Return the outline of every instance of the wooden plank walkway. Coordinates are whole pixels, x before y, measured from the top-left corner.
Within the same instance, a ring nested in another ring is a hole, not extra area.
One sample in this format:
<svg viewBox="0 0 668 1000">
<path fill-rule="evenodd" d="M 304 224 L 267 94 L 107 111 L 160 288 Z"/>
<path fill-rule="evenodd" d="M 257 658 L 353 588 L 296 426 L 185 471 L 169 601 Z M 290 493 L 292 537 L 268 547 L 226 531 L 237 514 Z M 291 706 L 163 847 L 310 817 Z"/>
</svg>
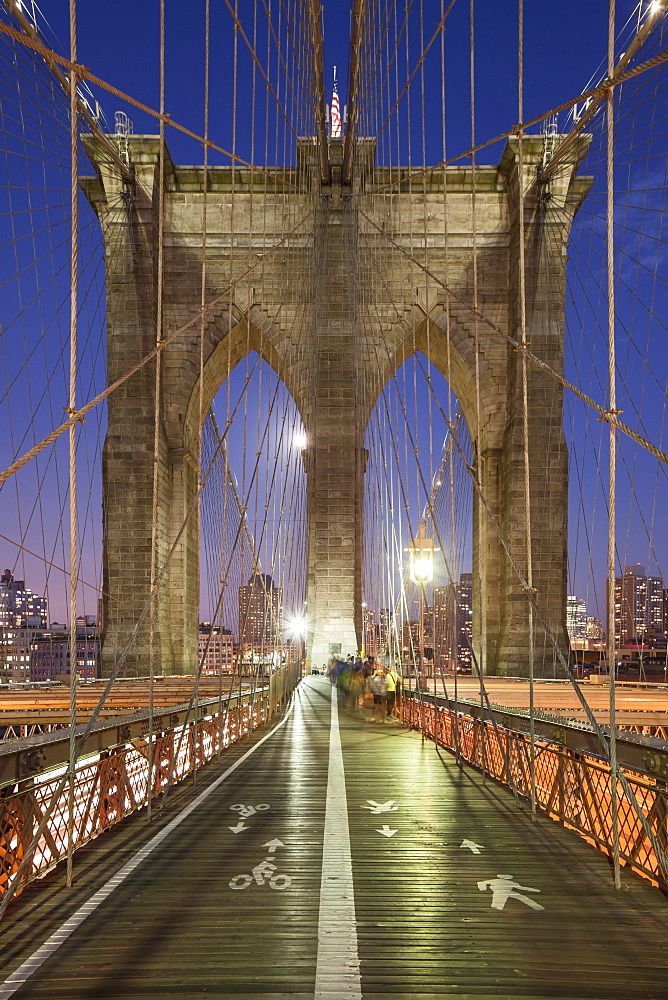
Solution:
<svg viewBox="0 0 668 1000">
<path fill-rule="evenodd" d="M 556 824 L 518 810 L 509 792 L 471 770 L 459 770 L 453 758 L 398 724 L 371 722 L 369 711 L 339 705 L 339 728 L 345 783 L 343 793 L 330 759 L 331 687 L 323 677 L 302 684 L 286 722 L 260 745 L 261 733 L 226 752 L 223 761 L 178 790 L 149 829 L 139 816 L 76 855 L 76 888 L 63 890 L 60 870 L 27 889 L 8 911 L 0 936 L 1 998 L 114 998 L 118 1000 L 203 997 L 334 1000 L 354 997 L 461 998 L 668 1000 L 668 904 L 661 892 L 623 870 L 623 889 L 614 891 L 608 859 Z M 94 893 L 202 793 L 214 789 L 141 862 L 50 956 L 15 990 L 11 975 Z M 334 851 L 325 852 L 329 874 L 321 887 L 324 837 L 343 795 L 347 802 L 350 852 L 336 829 Z M 349 860 L 355 897 L 348 901 L 344 875 Z M 240 760 L 239 767 L 216 785 L 223 773 Z"/>
</svg>

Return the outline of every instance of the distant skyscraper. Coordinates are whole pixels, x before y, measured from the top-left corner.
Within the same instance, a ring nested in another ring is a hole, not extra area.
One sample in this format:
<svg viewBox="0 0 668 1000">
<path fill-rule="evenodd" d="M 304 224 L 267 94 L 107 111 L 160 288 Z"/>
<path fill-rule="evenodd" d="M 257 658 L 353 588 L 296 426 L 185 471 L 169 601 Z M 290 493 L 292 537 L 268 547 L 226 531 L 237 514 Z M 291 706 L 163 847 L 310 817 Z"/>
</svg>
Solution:
<svg viewBox="0 0 668 1000">
<path fill-rule="evenodd" d="M 625 567 L 623 576 L 615 578 L 615 642 L 617 646 L 632 645 L 640 645 L 648 642 L 649 635 L 653 637 L 664 632 L 664 588 L 663 579 L 656 577 L 648 577 L 645 572 L 645 567 L 639 564 Z"/>
<path fill-rule="evenodd" d="M 399 641 L 395 617 L 390 608 L 381 608 L 379 612 L 379 653 L 388 653 L 394 656 L 398 655 L 398 651 Z"/>
<path fill-rule="evenodd" d="M 33 594 L 30 590 L 26 588 L 23 580 L 15 580 L 10 570 L 6 569 L 0 578 L 0 628 L 15 627 L 46 627 L 47 621 L 47 599 Z"/>
<path fill-rule="evenodd" d="M 587 606 L 585 601 L 572 594 L 567 597 L 566 623 L 569 639 L 571 643 L 583 643 L 587 638 Z"/>
<path fill-rule="evenodd" d="M 6 569 L 0 578 L 0 676 L 3 680 L 17 683 L 30 680 L 31 645 L 34 638 L 46 626 L 47 614 L 47 599 L 33 594 L 22 580 L 15 580 L 10 570 Z"/>
<path fill-rule="evenodd" d="M 366 656 L 377 656 L 380 650 L 379 631 L 375 618 L 375 611 L 364 606 L 362 609 L 363 623 L 364 647 Z"/>
<path fill-rule="evenodd" d="M 231 631 L 205 622 L 199 624 L 198 641 L 198 663 L 205 657 L 203 668 L 204 674 L 216 674 L 232 672 L 234 665 L 234 637 Z"/>
<path fill-rule="evenodd" d="M 65 679 L 69 673 L 70 664 L 69 645 L 69 630 L 58 632 L 49 630 L 48 632 L 43 632 L 34 638 L 31 644 L 30 667 L 30 680 L 39 682 L 61 680 Z"/>
<path fill-rule="evenodd" d="M 434 587 L 435 650 L 438 661 L 445 667 L 453 667 L 450 657 L 453 645 L 450 636 L 454 628 L 454 624 L 451 620 L 451 603 L 448 598 L 450 586 Z"/>
<path fill-rule="evenodd" d="M 401 633 L 401 646 L 404 659 L 418 659 L 420 655 L 420 621 L 402 622 Z"/>
<path fill-rule="evenodd" d="M 472 621 L 472 574 L 462 572 L 458 589 L 458 628 L 457 633 L 459 665 L 466 664 L 471 665 Z"/>
<path fill-rule="evenodd" d="M 443 665 L 452 668 L 471 664 L 472 610 L 472 574 L 464 573 L 460 575 L 460 581 L 444 587 L 435 588 L 434 594 L 435 606 L 434 610 L 435 626 L 435 650 Z"/>
<path fill-rule="evenodd" d="M 590 642 L 597 643 L 601 643 L 603 639 L 603 627 L 599 619 L 595 617 L 588 617 L 586 629 L 587 633 L 587 638 Z"/>
<path fill-rule="evenodd" d="M 240 645 L 242 652 L 267 653 L 281 643 L 282 589 L 275 586 L 270 575 L 256 572 L 250 578 L 247 586 L 239 588 L 239 623 Z"/>
</svg>

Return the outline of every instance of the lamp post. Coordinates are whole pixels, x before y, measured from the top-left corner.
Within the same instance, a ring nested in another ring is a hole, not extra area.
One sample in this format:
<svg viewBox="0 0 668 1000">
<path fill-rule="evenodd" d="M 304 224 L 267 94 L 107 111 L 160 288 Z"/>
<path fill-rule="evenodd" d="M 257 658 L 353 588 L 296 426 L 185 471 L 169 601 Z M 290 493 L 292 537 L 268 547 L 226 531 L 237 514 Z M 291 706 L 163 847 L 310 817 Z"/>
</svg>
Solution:
<svg viewBox="0 0 668 1000">
<path fill-rule="evenodd" d="M 361 605 L 362 611 L 362 624 L 361 637 L 362 641 L 361 648 L 361 656 L 364 661 L 366 654 L 366 633 L 367 621 L 366 614 L 367 604 L 363 601 Z"/>
<path fill-rule="evenodd" d="M 417 536 L 413 541 L 411 546 L 406 550 L 409 554 L 409 576 L 412 582 L 419 586 L 420 601 L 419 620 L 419 672 L 422 673 L 424 660 L 424 587 L 433 581 L 433 557 L 435 552 L 440 551 L 439 547 L 434 547 L 432 539 L 427 538 L 425 524 L 420 524 Z"/>
</svg>

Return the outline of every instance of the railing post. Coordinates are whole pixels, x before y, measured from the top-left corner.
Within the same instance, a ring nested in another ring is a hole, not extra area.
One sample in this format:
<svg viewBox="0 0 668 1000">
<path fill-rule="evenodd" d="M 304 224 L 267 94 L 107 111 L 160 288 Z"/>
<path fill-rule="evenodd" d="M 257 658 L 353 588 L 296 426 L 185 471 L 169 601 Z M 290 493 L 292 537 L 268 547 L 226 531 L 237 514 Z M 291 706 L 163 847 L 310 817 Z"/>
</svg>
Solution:
<svg viewBox="0 0 668 1000">
<path fill-rule="evenodd" d="M 557 776 L 558 784 L 558 813 L 560 821 L 563 823 L 565 818 L 565 758 L 565 752 L 563 751 L 558 754 L 558 772 Z"/>
<path fill-rule="evenodd" d="M 276 673 L 271 673 L 269 681 L 269 718 L 272 718 L 276 710 Z"/>
</svg>

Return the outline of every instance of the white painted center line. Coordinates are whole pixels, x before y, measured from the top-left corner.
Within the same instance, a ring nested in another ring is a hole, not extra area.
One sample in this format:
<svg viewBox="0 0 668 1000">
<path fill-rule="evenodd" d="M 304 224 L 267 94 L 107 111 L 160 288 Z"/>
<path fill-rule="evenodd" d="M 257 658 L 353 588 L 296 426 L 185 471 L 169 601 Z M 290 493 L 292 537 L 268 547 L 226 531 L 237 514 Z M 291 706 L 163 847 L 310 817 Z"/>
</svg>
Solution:
<svg viewBox="0 0 668 1000">
<path fill-rule="evenodd" d="M 361 988 L 347 802 L 338 717 L 337 688 L 332 684 L 328 778 L 324 832 L 315 992 L 315 1000 L 338 1000 L 345 996 L 346 1000 L 362 1000 Z"/>
</svg>

